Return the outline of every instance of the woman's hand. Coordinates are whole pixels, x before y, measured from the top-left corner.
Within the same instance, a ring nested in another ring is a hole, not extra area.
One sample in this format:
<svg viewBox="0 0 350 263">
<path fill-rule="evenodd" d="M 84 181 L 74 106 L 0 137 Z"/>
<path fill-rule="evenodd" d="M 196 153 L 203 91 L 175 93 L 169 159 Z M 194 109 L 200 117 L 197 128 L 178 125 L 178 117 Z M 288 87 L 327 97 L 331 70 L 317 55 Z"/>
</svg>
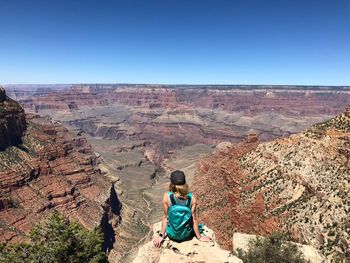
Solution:
<svg viewBox="0 0 350 263">
<path fill-rule="evenodd" d="M 205 236 L 201 236 L 198 240 L 203 242 L 207 242 L 212 241 L 212 238 Z"/>
<path fill-rule="evenodd" d="M 159 236 L 157 237 L 153 240 L 153 242 L 155 247 L 159 248 L 160 247 L 163 240 L 163 237 Z"/>
</svg>

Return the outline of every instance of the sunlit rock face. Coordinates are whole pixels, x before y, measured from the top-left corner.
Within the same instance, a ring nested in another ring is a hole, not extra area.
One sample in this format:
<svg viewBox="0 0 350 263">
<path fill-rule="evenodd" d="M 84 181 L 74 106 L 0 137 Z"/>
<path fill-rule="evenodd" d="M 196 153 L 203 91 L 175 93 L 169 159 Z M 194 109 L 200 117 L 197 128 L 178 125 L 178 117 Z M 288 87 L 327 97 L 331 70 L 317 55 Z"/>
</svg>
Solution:
<svg viewBox="0 0 350 263">
<path fill-rule="evenodd" d="M 266 235 L 274 231 L 287 231 L 295 241 L 314 246 L 327 258 L 336 262 L 349 258 L 350 246 L 349 226 L 350 192 L 349 148 L 350 142 L 350 107 L 345 112 L 330 120 L 313 126 L 300 133 L 284 138 L 265 143 L 243 143 L 232 146 L 225 152 L 218 151 L 211 156 L 202 159 L 198 165 L 198 172 L 193 184 L 193 191 L 198 197 L 198 206 L 200 218 L 205 222 L 216 232 L 220 243 L 226 248 L 230 248 L 232 233 L 236 231 L 247 233 Z"/>
</svg>

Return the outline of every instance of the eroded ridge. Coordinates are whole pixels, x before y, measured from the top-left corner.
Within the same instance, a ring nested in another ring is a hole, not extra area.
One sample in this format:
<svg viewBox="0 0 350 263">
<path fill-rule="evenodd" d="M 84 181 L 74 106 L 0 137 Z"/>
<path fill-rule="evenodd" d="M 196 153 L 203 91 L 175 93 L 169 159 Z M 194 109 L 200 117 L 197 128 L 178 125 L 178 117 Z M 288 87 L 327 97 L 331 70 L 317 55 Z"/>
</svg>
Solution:
<svg viewBox="0 0 350 263">
<path fill-rule="evenodd" d="M 201 217 L 215 231 L 220 242 L 225 248 L 230 248 L 232 232 L 241 232 L 266 235 L 276 230 L 288 232 L 295 241 L 311 245 L 315 247 L 332 262 L 342 262 L 350 257 L 350 238 L 349 234 L 350 226 L 349 216 L 350 204 L 350 169 L 349 162 L 350 128 L 349 107 L 344 113 L 326 122 L 317 124 L 301 133 L 273 141 L 253 146 L 245 144 L 232 145 L 227 151 L 217 151 L 211 156 L 203 159 L 199 164 L 198 173 L 194 181 L 194 191 L 199 197 L 199 213 Z"/>
</svg>

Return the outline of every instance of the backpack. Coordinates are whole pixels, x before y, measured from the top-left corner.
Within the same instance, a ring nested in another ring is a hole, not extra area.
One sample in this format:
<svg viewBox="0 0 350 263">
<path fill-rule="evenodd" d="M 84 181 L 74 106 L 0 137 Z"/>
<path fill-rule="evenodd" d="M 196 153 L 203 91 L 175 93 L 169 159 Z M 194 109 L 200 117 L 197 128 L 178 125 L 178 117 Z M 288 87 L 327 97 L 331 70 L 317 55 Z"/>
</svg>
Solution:
<svg viewBox="0 0 350 263">
<path fill-rule="evenodd" d="M 168 193 L 171 203 L 171 205 L 168 210 L 168 222 L 166 228 L 166 232 L 170 239 L 177 241 L 182 241 L 188 239 L 194 233 L 193 228 L 192 210 L 191 209 L 192 193 L 187 194 L 188 198 L 186 204 L 182 205 L 177 203 L 174 194 L 171 192 Z"/>
</svg>

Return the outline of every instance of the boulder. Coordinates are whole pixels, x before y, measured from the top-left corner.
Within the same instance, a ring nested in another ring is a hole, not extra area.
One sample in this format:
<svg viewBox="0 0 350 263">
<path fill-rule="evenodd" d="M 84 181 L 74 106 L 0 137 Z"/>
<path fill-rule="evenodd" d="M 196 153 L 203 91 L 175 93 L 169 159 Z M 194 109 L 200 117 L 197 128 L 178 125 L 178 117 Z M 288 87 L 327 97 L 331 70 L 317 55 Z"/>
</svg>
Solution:
<svg viewBox="0 0 350 263">
<path fill-rule="evenodd" d="M 213 152 L 213 154 L 220 153 L 228 153 L 231 148 L 232 148 L 233 144 L 233 143 L 225 141 L 220 143 L 215 147 L 215 148 Z"/>
</svg>

